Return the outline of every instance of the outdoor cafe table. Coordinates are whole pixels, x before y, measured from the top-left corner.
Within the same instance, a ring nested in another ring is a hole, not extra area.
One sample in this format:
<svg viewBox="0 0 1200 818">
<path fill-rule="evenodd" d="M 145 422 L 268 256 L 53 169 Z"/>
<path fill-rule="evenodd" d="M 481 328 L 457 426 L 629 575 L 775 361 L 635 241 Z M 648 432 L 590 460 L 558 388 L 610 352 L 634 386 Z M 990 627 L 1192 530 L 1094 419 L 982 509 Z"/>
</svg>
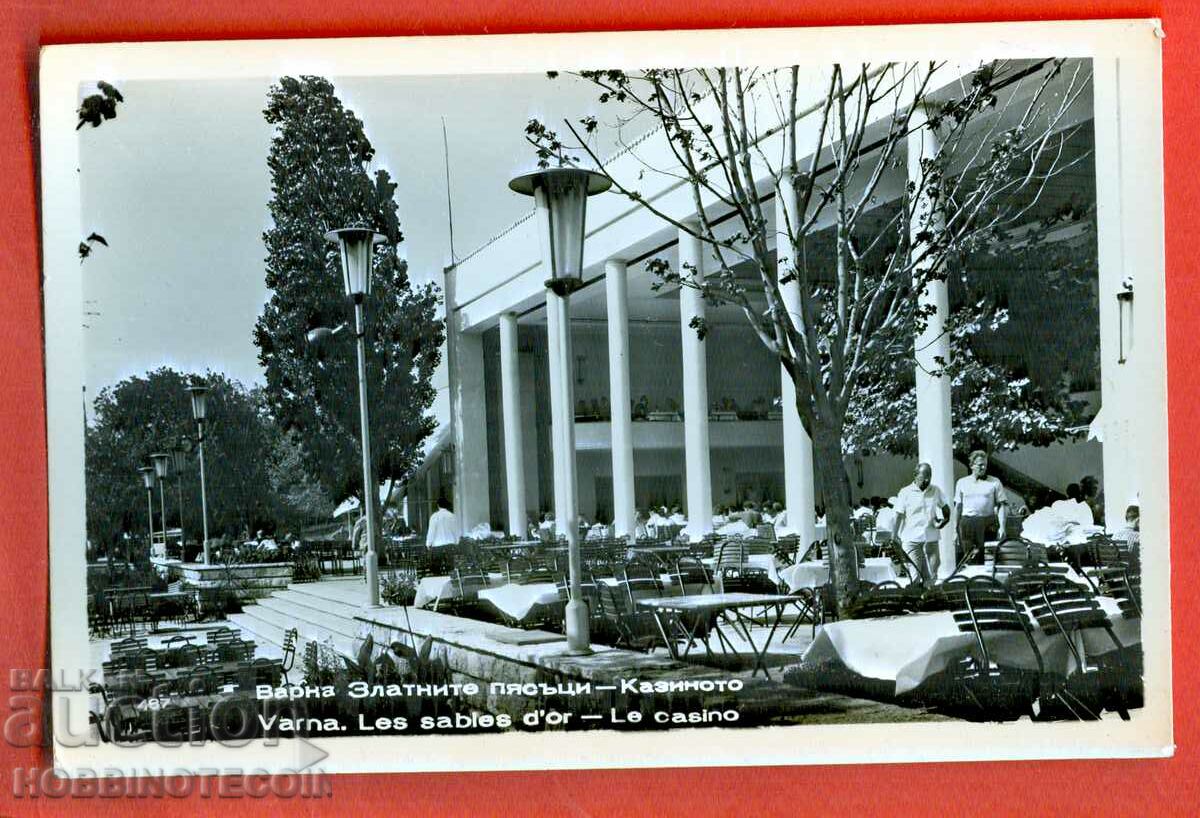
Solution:
<svg viewBox="0 0 1200 818">
<path fill-rule="evenodd" d="M 766 570 L 769 578 L 774 584 L 779 585 L 781 580 L 781 575 L 778 569 L 776 557 L 772 554 L 750 554 L 746 556 L 744 564 L 754 568 L 760 568 Z M 711 569 L 716 567 L 716 557 L 709 557 L 702 560 L 703 564 Z"/>
<path fill-rule="evenodd" d="M 801 659 L 807 666 L 833 662 L 865 678 L 895 682 L 896 696 L 911 691 L 973 650 L 977 643 L 976 634 L 960 631 L 950 611 L 939 611 L 873 619 L 843 620 L 823 625 Z M 985 632 L 984 638 L 992 660 L 1006 667 L 1037 670 L 1037 663 L 1023 633 L 1003 632 Z M 1047 635 L 1031 620 L 1031 632 L 1047 669 L 1067 675 L 1074 670 L 1074 660 L 1061 634 Z M 1140 619 L 1126 620 L 1121 614 L 1116 600 L 1106 597 L 1095 597 L 1111 621 L 1114 633 L 1124 647 L 1140 644 Z M 1081 631 L 1085 654 L 1095 655 L 1113 650 L 1115 646 L 1102 628 L 1088 628 Z"/>
<path fill-rule="evenodd" d="M 478 592 L 478 599 L 492 606 L 510 621 L 519 623 L 525 621 L 536 608 L 557 603 L 559 599 L 557 584 L 541 582 L 522 585 L 513 583 L 482 589 Z"/>
<path fill-rule="evenodd" d="M 524 584 L 512 583 L 481 589 L 478 593 L 478 598 L 494 607 L 503 617 L 512 622 L 522 623 L 541 607 L 553 605 L 560 601 L 557 583 L 538 582 Z M 659 577 L 665 589 L 672 589 L 676 587 L 674 575 L 663 573 Z M 618 580 L 613 577 L 599 577 L 596 581 L 612 586 L 618 585 Z"/>
<path fill-rule="evenodd" d="M 419 580 L 417 586 L 413 603 L 413 607 L 425 607 L 432 603 L 433 609 L 436 610 L 440 602 L 455 599 L 459 596 L 458 590 L 455 586 L 454 577 L 447 575 L 426 576 Z M 488 573 L 489 582 L 499 582 L 505 578 L 503 574 L 497 573 Z"/>
<path fill-rule="evenodd" d="M 746 640 L 754 656 L 753 676 L 761 669 L 768 680 L 770 676 L 766 664 L 767 653 L 780 622 L 784 608 L 788 605 L 799 605 L 802 601 L 795 596 L 745 593 L 719 593 L 645 599 L 638 600 L 637 605 L 652 611 L 661 634 L 673 659 L 679 660 L 686 657 L 697 636 L 700 623 L 711 621 L 719 633 L 722 622 Z M 757 646 L 751 634 L 751 625 L 755 623 L 743 610 L 754 608 L 769 608 L 775 611 L 774 621 L 761 647 Z M 681 658 L 675 639 L 668 636 L 668 626 L 663 617 L 667 614 L 691 614 L 678 617 L 687 646 Z M 681 624 L 690 620 L 690 625 Z"/>
<path fill-rule="evenodd" d="M 823 561 L 807 561 L 794 564 L 780 571 L 779 576 L 791 591 L 804 588 L 814 589 L 823 586 L 829 582 L 829 565 Z M 887 557 L 866 558 L 860 569 L 859 579 L 877 584 L 886 581 L 896 581 L 898 577 L 891 559 Z"/>
</svg>

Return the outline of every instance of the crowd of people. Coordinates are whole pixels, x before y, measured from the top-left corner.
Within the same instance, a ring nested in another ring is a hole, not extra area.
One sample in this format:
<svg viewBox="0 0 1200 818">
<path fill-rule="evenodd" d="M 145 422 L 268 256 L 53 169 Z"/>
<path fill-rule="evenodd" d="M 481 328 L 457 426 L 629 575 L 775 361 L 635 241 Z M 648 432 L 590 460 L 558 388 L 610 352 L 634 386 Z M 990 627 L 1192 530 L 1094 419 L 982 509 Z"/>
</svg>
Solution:
<svg viewBox="0 0 1200 818">
<path fill-rule="evenodd" d="M 955 482 L 950 492 L 933 483 L 931 465 L 920 462 L 914 470 L 912 482 L 900 488 L 892 498 L 862 498 L 852 513 L 861 529 L 882 532 L 898 542 L 909 560 L 926 578 L 937 577 L 940 567 L 939 541 L 944 527 L 954 523 L 957 561 L 983 565 L 986 543 L 1001 539 L 1008 529 L 1009 515 L 1022 516 L 1062 500 L 1049 491 L 1037 494 L 1030 504 L 989 473 L 989 454 L 977 449 L 968 456 L 969 473 Z M 781 502 L 747 500 L 739 505 L 721 505 L 714 509 L 713 524 L 718 533 L 753 535 L 762 524 L 773 525 L 776 534 L 791 533 L 787 511 Z M 636 509 L 634 537 L 644 539 L 676 534 L 688 524 L 679 502 Z M 449 502 L 441 497 L 427 527 L 426 544 L 432 548 L 454 544 L 463 536 Z M 1103 504 L 1097 479 L 1089 475 L 1067 487 L 1067 499 L 1086 509 L 1089 522 L 1103 520 Z M 1136 504 L 1127 506 L 1124 526 L 1115 536 L 1130 543 L 1138 541 L 1141 512 Z M 552 512 L 546 511 L 528 527 L 529 539 L 555 537 L 556 522 Z M 580 530 L 586 538 L 609 538 L 613 532 L 601 513 L 594 522 L 580 517 Z M 822 509 L 817 510 L 819 526 L 824 522 Z"/>
</svg>

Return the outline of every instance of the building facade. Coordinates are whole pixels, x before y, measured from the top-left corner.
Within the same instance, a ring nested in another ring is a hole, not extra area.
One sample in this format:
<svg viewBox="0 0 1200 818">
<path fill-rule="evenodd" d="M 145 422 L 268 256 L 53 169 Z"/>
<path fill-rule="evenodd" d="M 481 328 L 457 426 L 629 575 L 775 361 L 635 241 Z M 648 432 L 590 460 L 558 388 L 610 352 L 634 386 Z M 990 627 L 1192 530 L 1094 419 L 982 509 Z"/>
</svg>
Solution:
<svg viewBox="0 0 1200 818">
<path fill-rule="evenodd" d="M 612 522 L 618 535 L 632 533 L 635 509 L 680 504 L 694 536 L 711 532 L 714 508 L 752 501 L 781 501 L 804 539 L 812 538 L 818 495 L 810 443 L 792 402 L 790 382 L 735 309 L 708 305 L 691 289 L 657 287 L 650 260 L 702 270 L 707 262 L 697 240 L 624 197 L 609 192 L 588 204 L 584 287 L 571 297 L 571 361 L 563 361 L 547 343 L 547 294 L 534 218 L 523 218 L 445 272 L 448 397 L 437 461 L 439 492 L 451 495 L 465 531 L 482 524 L 517 535 L 555 507 L 563 457 L 575 457 L 580 513 L 585 519 Z M 1058 379 L 1091 409 L 1091 433 L 1051 446 L 996 453 L 1002 465 L 1058 492 L 1087 473 L 1101 476 L 1109 524 L 1121 519 L 1126 503 L 1154 482 L 1137 464 L 1139 451 L 1155 443 L 1139 441 L 1138 419 L 1146 398 L 1165 393 L 1158 338 L 1135 336 L 1137 326 L 1162 322 L 1160 235 L 1128 230 L 1138 202 L 1154 201 L 1156 178 L 1129 148 L 1153 122 L 1138 121 L 1139 101 L 1112 61 L 1088 61 L 1093 78 L 1063 124 L 1073 129 L 1068 149 L 1079 155 L 1073 170 L 1049 189 L 1045 209 L 1075 198 L 1090 214 L 1085 223 L 1046 240 L 1085 243 L 1096 259 L 1090 286 L 1051 300 L 1035 286 L 1007 293 L 1014 327 L 988 353 L 1015 366 L 1045 389 Z M 934 464 L 934 481 L 948 491 L 966 467 L 955 461 L 951 438 L 950 383 L 944 378 L 924 376 L 914 360 L 917 394 L 916 429 L 920 459 Z M 916 461 L 865 450 L 847 454 L 845 465 L 855 492 L 888 497 L 909 480 Z M 574 381 L 575 452 L 554 452 L 550 383 L 569 372 Z M 937 151 L 924 130 L 907 139 L 907 157 L 880 186 L 877 208 L 896 207 L 921 157 Z M 659 210 L 682 222 L 696 215 L 690 192 L 678 179 L 648 177 L 641 194 Z M 636 173 L 636 162 L 668 151 L 660 133 L 650 132 L 639 142 L 639 159 L 617 155 L 608 166 L 611 173 Z M 778 225 L 783 223 L 771 177 L 758 190 L 765 209 Z M 948 286 L 927 334 L 935 339 L 955 296 Z M 914 338 L 915 357 L 938 354 L 938 346 Z M 690 326 L 699 315 L 710 329 L 703 339 Z M 1099 326 L 1095 339 L 1079 337 L 1078 326 Z M 1133 275 L 1151 282 L 1133 297 Z M 966 272 L 1003 278 L 1003 269 Z M 960 77 L 950 74 L 944 87 L 950 94 Z"/>
</svg>

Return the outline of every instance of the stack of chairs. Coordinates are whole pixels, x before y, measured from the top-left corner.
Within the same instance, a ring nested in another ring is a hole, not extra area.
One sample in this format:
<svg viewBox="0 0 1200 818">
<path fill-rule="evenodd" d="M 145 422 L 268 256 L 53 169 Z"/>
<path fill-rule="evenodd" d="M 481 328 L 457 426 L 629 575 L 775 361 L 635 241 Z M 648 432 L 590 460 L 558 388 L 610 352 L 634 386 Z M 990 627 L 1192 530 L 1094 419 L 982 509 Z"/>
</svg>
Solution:
<svg viewBox="0 0 1200 818">
<path fill-rule="evenodd" d="M 666 643 L 654 613 L 636 605 L 637 600 L 661 595 L 661 584 L 656 576 L 647 576 L 648 569 L 635 569 L 632 575 L 627 571 L 619 571 L 616 584 L 600 583 L 597 587 L 597 602 L 604 629 L 614 635 L 613 646 L 648 652 L 661 645 L 665 647 Z M 679 634 L 679 626 L 675 617 L 663 615 L 667 625 L 667 639 Z"/>
<path fill-rule="evenodd" d="M 209 632 L 207 642 L 204 646 L 192 644 L 189 637 L 177 636 L 170 639 L 158 650 L 148 648 L 145 638 L 121 640 L 112 644 L 110 659 L 102 664 L 106 683 L 91 688 L 106 704 L 104 716 L 94 712 L 90 715 L 104 740 L 145 741 L 162 737 L 187 738 L 190 730 L 193 738 L 203 738 L 205 719 L 189 719 L 190 702 L 180 701 L 186 697 L 217 695 L 227 688 L 249 693 L 258 685 L 277 686 L 284 672 L 282 660 L 254 657 L 254 643 L 240 638 L 229 628 L 218 628 Z M 149 708 L 135 707 L 148 699 L 162 700 Z M 134 707 L 118 709 L 106 707 L 110 701 Z"/>
<path fill-rule="evenodd" d="M 207 662 L 214 664 L 243 660 L 252 658 L 256 648 L 255 642 L 241 639 L 237 632 L 225 627 L 220 627 L 208 631 L 208 645 Z"/>
<path fill-rule="evenodd" d="M 1046 546 L 1026 541 L 1019 538 L 1008 538 L 997 543 L 993 561 L 993 577 L 1002 580 L 1012 573 L 1030 564 L 1036 565 L 1045 563 L 1048 558 Z"/>
<path fill-rule="evenodd" d="M 915 611 L 914 598 L 896 581 L 886 581 L 873 585 L 865 582 L 860 584 L 859 596 L 855 600 L 855 618 L 864 619 L 900 616 Z"/>
<path fill-rule="evenodd" d="M 147 587 L 116 589 L 110 588 L 107 594 L 110 611 L 110 620 L 112 631 L 119 634 L 125 628 L 131 636 L 135 633 L 138 624 L 145 624 L 147 613 L 151 612 L 151 605 L 148 594 L 151 589 Z"/>
<path fill-rule="evenodd" d="M 713 557 L 718 543 L 722 541 L 718 534 L 709 534 L 697 541 L 688 543 L 688 555 L 698 559 L 705 559 Z"/>
<path fill-rule="evenodd" d="M 1141 619 L 1142 615 L 1141 598 L 1141 579 L 1139 562 L 1122 565 L 1116 565 L 1096 570 L 1093 575 L 1099 593 L 1116 599 L 1123 617 L 1127 619 Z"/>
<path fill-rule="evenodd" d="M 1067 684 L 1063 684 L 1056 690 L 1058 698 L 1075 718 L 1098 719 L 1101 707 L 1108 703 L 1106 697 L 1108 688 L 1117 690 L 1117 700 L 1111 704 L 1124 720 L 1130 719 L 1125 699 L 1132 675 L 1122 659 L 1125 648 L 1112 630 L 1111 623 L 1089 588 L 1071 582 L 1063 576 L 1043 583 L 1040 589 L 1030 589 L 1025 601 L 1044 633 L 1061 638 L 1074 661 L 1076 671 Z M 1077 638 L 1080 631 L 1086 628 L 1095 628 L 1105 631 L 1115 648 L 1115 685 L 1108 685 L 1111 675 L 1084 652 L 1082 639 Z"/>
<path fill-rule="evenodd" d="M 953 681 L 974 705 L 981 720 L 1011 720 L 1027 714 L 1034 715 L 1034 703 L 1045 697 L 1049 690 L 1043 657 L 1034 640 L 1029 620 L 1018 602 L 1005 586 L 992 577 L 980 576 L 974 578 L 958 577 L 943 583 L 942 592 L 950 602 L 950 607 L 959 631 L 975 635 L 975 649 L 950 670 Z M 998 633 L 1023 634 L 1037 668 L 1036 672 L 1003 667 L 992 658 L 985 636 Z"/>
<path fill-rule="evenodd" d="M 714 588 L 713 574 L 702 561 L 687 555 L 676 560 L 671 579 L 676 583 L 681 596 L 696 595 L 713 592 Z"/>
<path fill-rule="evenodd" d="M 453 570 L 452 578 L 455 594 L 452 599 L 446 601 L 451 610 L 456 613 L 475 606 L 478 600 L 478 592 L 490 585 L 488 575 L 477 563 L 461 565 Z"/>
<path fill-rule="evenodd" d="M 515 584 L 528 584 L 554 582 L 556 577 L 563 572 L 560 568 L 560 561 L 556 555 L 550 554 L 540 554 L 529 557 L 515 557 L 508 560 L 505 565 L 504 573 L 508 582 Z"/>
<path fill-rule="evenodd" d="M 777 566 L 783 567 L 792 565 L 798 556 L 799 538 L 795 535 L 789 535 L 778 539 L 774 543 L 774 554 Z"/>
</svg>

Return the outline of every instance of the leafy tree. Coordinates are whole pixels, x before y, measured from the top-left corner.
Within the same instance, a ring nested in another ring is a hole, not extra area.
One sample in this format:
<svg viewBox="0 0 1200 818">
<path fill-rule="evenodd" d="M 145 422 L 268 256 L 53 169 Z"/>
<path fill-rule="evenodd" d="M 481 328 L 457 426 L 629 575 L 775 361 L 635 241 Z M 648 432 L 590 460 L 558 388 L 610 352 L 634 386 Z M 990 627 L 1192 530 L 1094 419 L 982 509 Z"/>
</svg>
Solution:
<svg viewBox="0 0 1200 818">
<path fill-rule="evenodd" d="M 205 438 L 205 458 L 210 537 L 239 536 L 243 531 L 272 526 L 282 507 L 273 490 L 268 470 L 274 435 L 260 395 L 219 374 L 187 375 L 164 367 L 143 376 L 134 376 L 100 392 L 94 401 L 94 422 L 88 427 L 85 440 L 86 459 L 87 521 L 89 539 L 97 546 L 118 547 L 127 533 L 138 543 L 137 553 L 144 553 L 147 519 L 146 493 L 137 469 L 150 463 L 150 454 L 168 450 L 196 434 L 187 386 L 200 380 L 210 385 Z M 184 530 L 190 541 L 201 539 L 199 469 L 193 453 L 182 476 Z M 181 524 L 173 477 L 166 487 L 167 527 Z M 154 497 L 155 530 L 161 526 L 159 497 Z"/>
<path fill-rule="evenodd" d="M 848 419 L 865 381 L 893 361 L 912 360 L 915 335 L 924 330 L 934 310 L 926 289 L 986 247 L 1004 243 L 1033 217 L 1051 178 L 1078 160 L 1063 150 L 1076 130 L 1069 115 L 1091 81 L 1086 62 L 1049 61 L 984 63 L 964 77 L 959 67 L 933 63 L 833 65 L 825 69 L 710 68 L 583 71 L 577 75 L 595 85 L 601 110 L 617 110 L 609 128 L 649 121 L 658 131 L 651 140 L 628 142 L 619 167 L 599 157 L 589 143 L 601 123 L 595 115 L 564 121 L 565 135 L 535 119 L 525 129 L 542 165 L 587 160 L 612 178 L 614 191 L 700 241 L 707 257 L 704 271 L 672 268 L 663 258 L 650 266 L 664 286 L 696 287 L 710 304 L 736 307 L 795 384 L 796 408 L 811 437 L 833 545 L 833 578 L 839 607 L 857 593 L 850 487 L 842 457 Z M 675 181 L 689 197 L 696 222 L 679 218 L 642 194 L 645 178 Z M 909 139 L 919 137 L 938 145 L 932 156 L 909 156 L 912 178 L 904 177 L 903 163 Z M 785 218 L 774 227 L 764 207 L 772 192 L 783 198 Z M 650 148 L 666 150 L 665 159 L 648 159 Z M 708 327 L 698 319 L 692 327 L 703 336 Z"/>
<path fill-rule="evenodd" d="M 118 104 L 124 101 L 123 95 L 110 83 L 100 80 L 97 84 L 98 92 L 88 95 L 82 101 L 77 111 L 78 118 L 77 131 L 89 123 L 93 128 L 100 126 L 102 122 L 116 118 Z"/>
<path fill-rule="evenodd" d="M 1080 351 L 1099 349 L 1098 320 L 1095 309 L 1063 309 L 1077 293 L 1088 293 L 1097 271 L 1094 212 L 1071 204 L 1038 225 L 1036 239 L 1016 248 L 990 248 L 952 273 L 950 281 L 959 302 L 949 321 L 951 355 L 943 370 L 952 380 L 953 445 L 961 461 L 972 449 L 1011 450 L 1025 445 L 1044 446 L 1070 437 L 1086 422 L 1083 404 L 1070 398 L 1072 383 L 1092 383 L 1098 376 L 1098 361 L 1090 357 L 1079 358 Z M 843 446 L 846 454 L 873 449 L 908 457 L 917 456 L 915 378 L 910 357 L 877 358 L 860 379 L 859 393 L 849 407 Z M 988 355 L 989 341 L 1002 340 L 1009 347 L 1020 347 L 1031 326 L 1052 326 L 1054 342 L 1037 344 L 1033 357 L 1042 364 L 1039 373 L 993 360 Z M 1037 291 L 1042 296 L 1024 309 L 1033 315 L 1013 316 L 1007 306 L 1009 291 L 1019 287 Z M 1046 243 L 1045 234 L 1066 224 L 1076 224 L 1083 228 L 1074 240 Z M 1048 315 L 1038 305 L 1050 305 Z"/>
<path fill-rule="evenodd" d="M 267 251 L 266 282 L 273 294 L 253 330 L 266 378 L 265 396 L 279 425 L 297 443 L 306 467 L 330 498 L 362 497 L 358 380 L 351 305 L 344 293 L 338 253 L 323 235 L 328 230 L 353 225 L 370 226 L 386 235 L 387 243 L 375 250 L 370 297 L 366 299 L 369 395 L 372 449 L 378 478 L 402 481 L 417 463 L 423 440 L 433 432 L 436 422 L 426 413 L 436 395 L 430 379 L 439 360 L 444 327 L 436 315 L 439 295 L 435 286 L 414 287 L 395 248 L 403 239 L 393 196 L 396 186 L 385 169 L 368 170 L 375 152 L 360 120 L 337 99 L 333 85 L 321 77 L 284 78 L 270 89 L 264 116 L 275 129 L 268 159 L 273 194 L 269 204 L 273 225 L 263 236 Z M 307 343 L 305 331 L 318 326 L 332 327 L 348 320 L 351 327 L 317 349 Z"/>
<path fill-rule="evenodd" d="M 329 523 L 335 505 L 321 486 L 307 471 L 300 446 L 294 435 L 276 432 L 269 470 L 272 488 L 279 501 L 288 512 L 285 525 L 295 533 L 314 522 Z"/>
</svg>

